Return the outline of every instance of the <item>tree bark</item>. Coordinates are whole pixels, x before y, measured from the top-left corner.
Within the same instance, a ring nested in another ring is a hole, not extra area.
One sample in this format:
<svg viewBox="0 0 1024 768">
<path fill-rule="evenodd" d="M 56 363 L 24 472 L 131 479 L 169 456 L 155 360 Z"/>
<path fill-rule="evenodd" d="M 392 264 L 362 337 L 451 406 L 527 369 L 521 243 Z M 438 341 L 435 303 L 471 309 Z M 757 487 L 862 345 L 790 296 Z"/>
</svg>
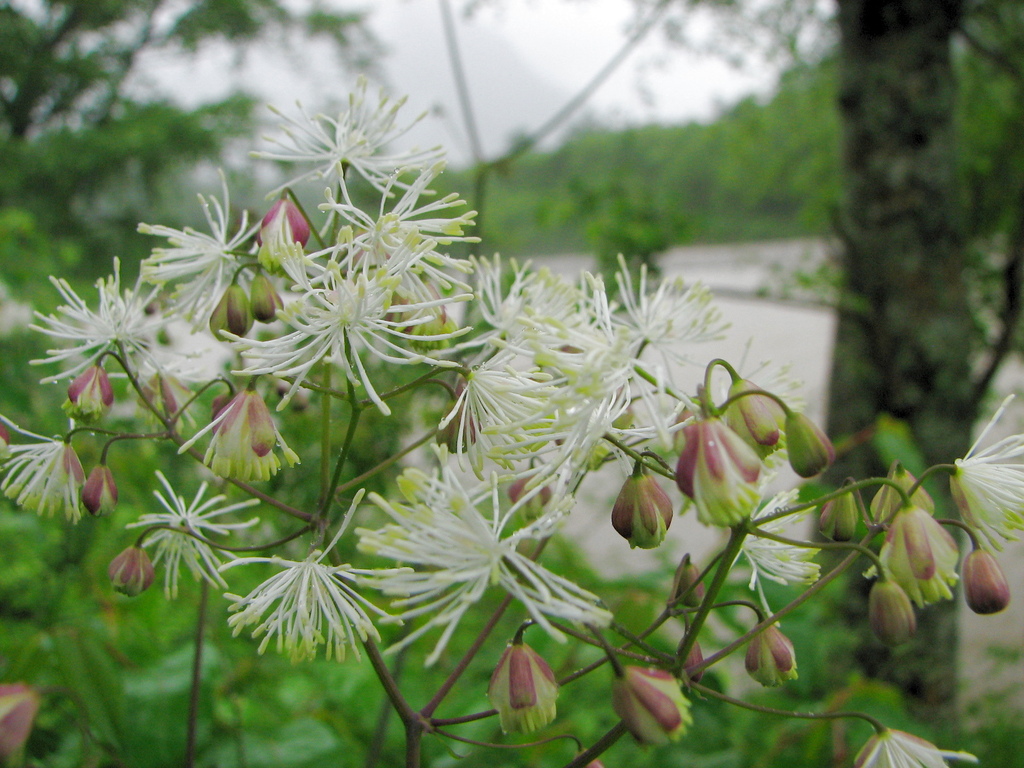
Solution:
<svg viewBox="0 0 1024 768">
<path fill-rule="evenodd" d="M 839 223 L 844 280 L 830 390 L 829 432 L 840 440 L 870 427 L 882 413 L 908 423 L 928 463 L 948 462 L 965 453 L 978 407 L 972 392 L 971 364 L 980 341 L 968 305 L 968 290 L 963 278 L 965 261 L 955 170 L 954 121 L 955 76 L 951 58 L 951 38 L 962 18 L 964 0 L 837 0 L 840 32 L 840 72 L 839 103 L 844 134 L 845 197 Z M 855 662 L 868 674 L 900 685 L 920 715 L 947 720 L 954 713 L 956 640 L 955 611 L 950 602 L 919 611 L 919 642 L 908 652 L 891 653 L 869 636 L 864 595 L 851 595 L 850 626 L 863 633 Z M 841 457 L 832 478 L 885 474 L 877 454 L 867 444 Z M 851 592 L 863 591 L 867 580 L 856 578 Z"/>
</svg>

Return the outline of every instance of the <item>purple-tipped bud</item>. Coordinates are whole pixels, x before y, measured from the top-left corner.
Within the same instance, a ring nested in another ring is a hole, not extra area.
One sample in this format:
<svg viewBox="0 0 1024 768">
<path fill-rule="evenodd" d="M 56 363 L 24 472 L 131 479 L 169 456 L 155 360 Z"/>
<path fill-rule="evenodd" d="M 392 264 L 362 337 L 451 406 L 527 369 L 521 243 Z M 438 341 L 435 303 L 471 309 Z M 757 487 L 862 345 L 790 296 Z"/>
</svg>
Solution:
<svg viewBox="0 0 1024 768">
<path fill-rule="evenodd" d="M 623 669 L 623 675 L 614 679 L 612 693 L 613 709 L 636 740 L 642 744 L 662 744 L 679 739 L 691 723 L 690 704 L 682 692 L 680 683 L 670 672 L 659 669 L 628 666 Z"/>
<path fill-rule="evenodd" d="M 965 558 L 961 572 L 967 604 L 973 612 L 984 615 L 998 613 L 1006 608 L 1010 601 L 1010 590 L 1007 580 L 994 556 L 986 551 L 977 548 Z"/>
<path fill-rule="evenodd" d="M 834 446 L 824 432 L 805 415 L 800 413 L 790 412 L 785 421 L 786 441 L 790 466 L 801 477 L 808 478 L 821 473 L 831 465 L 835 458 Z"/>
<path fill-rule="evenodd" d="M 896 646 L 908 641 L 916 633 L 916 617 L 910 599 L 904 590 L 892 580 L 879 580 L 874 583 L 869 594 L 868 617 L 871 630 L 881 642 L 889 646 Z"/>
<path fill-rule="evenodd" d="M 268 323 L 275 319 L 278 311 L 285 306 L 273 283 L 265 273 L 261 272 L 253 279 L 250 289 L 250 305 L 254 319 L 261 322 Z"/>
<path fill-rule="evenodd" d="M 684 669 L 690 681 L 697 683 L 702 679 L 704 672 L 704 668 L 699 668 L 694 671 L 694 668 L 703 663 L 704 659 L 702 651 L 699 642 L 695 642 L 691 648 L 684 663 Z"/>
<path fill-rule="evenodd" d="M 226 290 L 211 314 L 209 325 L 211 331 L 216 338 L 220 339 L 222 332 L 226 331 L 236 336 L 242 337 L 251 329 L 253 322 L 253 313 L 249 298 L 244 289 L 236 284 L 232 284 Z"/>
<path fill-rule="evenodd" d="M 558 685 L 550 666 L 529 646 L 522 642 L 510 644 L 505 650 L 492 675 L 488 690 L 488 698 L 491 704 L 498 712 L 502 729 L 504 733 L 517 732 L 528 733 L 543 727 L 555 719 Z"/>
<path fill-rule="evenodd" d="M 154 579 L 154 567 L 147 554 L 144 550 L 136 546 L 130 546 L 124 550 L 112 560 L 108 569 L 108 575 L 115 590 L 130 597 L 139 595 L 150 587 Z"/>
<path fill-rule="evenodd" d="M 724 527 L 735 525 L 749 518 L 761 497 L 758 481 L 762 464 L 759 457 L 741 438 L 720 419 L 706 419 L 687 424 L 678 432 L 681 451 L 676 470 L 676 482 L 683 494 L 694 501 L 700 522 Z"/>
<path fill-rule="evenodd" d="M 675 575 L 671 601 L 682 600 L 682 605 L 689 607 L 697 607 L 703 602 L 706 591 L 705 585 L 699 580 L 701 575 L 700 570 L 691 560 L 690 555 L 686 554 L 678 566 Z"/>
<path fill-rule="evenodd" d="M 771 625 L 754 637 L 748 645 L 745 657 L 745 669 L 754 680 L 767 687 L 777 686 L 786 681 L 797 678 L 797 668 L 793 644 L 776 626 Z"/>
<path fill-rule="evenodd" d="M 69 417 L 86 423 L 93 423 L 106 414 L 115 399 L 109 378 L 102 366 L 94 365 L 81 372 L 68 387 L 68 399 L 63 405 L 63 409 Z"/>
<path fill-rule="evenodd" d="M 960 555 L 956 543 L 945 529 L 926 510 L 912 505 L 898 511 L 889 526 L 879 557 L 887 576 L 898 583 L 916 605 L 921 606 L 953 597 L 950 586 L 956 583 L 958 577 L 955 568 Z"/>
<path fill-rule="evenodd" d="M 898 491 L 889 485 L 882 485 L 872 499 L 869 509 L 871 519 L 875 522 L 887 522 L 895 512 L 904 506 L 903 498 Z M 899 462 L 895 462 L 890 469 L 887 478 L 907 492 L 916 484 L 917 480 L 915 476 L 904 468 Z M 934 501 L 922 486 L 918 486 L 911 497 L 911 502 L 918 507 L 933 515 L 935 511 Z"/>
<path fill-rule="evenodd" d="M 770 397 L 763 395 L 746 395 L 733 402 L 725 412 L 725 421 L 761 458 L 765 458 L 779 447 L 785 418 L 785 412 L 780 404 Z M 745 392 L 761 390 L 750 380 L 738 380 L 731 385 L 728 395 L 732 398 Z"/>
<path fill-rule="evenodd" d="M 819 523 L 819 529 L 823 536 L 838 542 L 851 541 L 855 536 L 860 515 L 859 505 L 855 492 L 848 492 L 824 504 L 821 508 Z"/>
<path fill-rule="evenodd" d="M 455 389 L 456 401 L 452 408 L 442 420 L 435 438 L 437 443 L 448 447 L 450 452 L 457 453 L 464 451 L 467 447 L 475 442 L 477 433 L 475 421 L 472 415 L 465 412 L 466 399 L 465 394 L 466 384 L 464 379 L 460 378 L 457 383 Z"/>
<path fill-rule="evenodd" d="M 633 475 L 626 479 L 614 504 L 612 512 L 612 523 L 615 530 L 629 542 L 631 548 L 639 547 L 646 549 L 657 547 L 664 539 L 672 520 L 673 512 L 671 500 L 652 475 Z"/>
<path fill-rule="evenodd" d="M 225 392 L 214 397 L 211 403 L 211 414 L 210 418 L 211 422 L 215 420 L 219 416 L 221 412 L 235 397 L 235 393 L 229 392 Z"/>
<path fill-rule="evenodd" d="M 90 514 L 96 516 L 109 514 L 115 509 L 118 498 L 118 490 L 111 470 L 104 463 L 94 467 L 88 477 L 82 490 L 82 503 Z"/>
<path fill-rule="evenodd" d="M 283 243 L 297 243 L 302 246 L 306 245 L 311 234 L 309 224 L 300 210 L 290 198 L 281 198 L 274 203 L 263 218 L 260 229 L 257 235 L 257 244 L 262 246 L 266 243 L 278 242 Z"/>
<path fill-rule="evenodd" d="M 20 763 L 17 759 L 32 730 L 34 719 L 40 706 L 40 697 L 37 691 L 25 683 L 0 684 L 0 763 L 7 765 L 9 760 L 13 759 Z"/>
<path fill-rule="evenodd" d="M 552 497 L 552 490 L 547 484 L 538 490 L 531 486 L 532 477 L 526 476 L 517 479 L 510 485 L 507 492 L 510 500 L 514 506 L 524 500 L 520 507 L 523 516 L 529 521 L 535 520 L 541 516 Z"/>
</svg>

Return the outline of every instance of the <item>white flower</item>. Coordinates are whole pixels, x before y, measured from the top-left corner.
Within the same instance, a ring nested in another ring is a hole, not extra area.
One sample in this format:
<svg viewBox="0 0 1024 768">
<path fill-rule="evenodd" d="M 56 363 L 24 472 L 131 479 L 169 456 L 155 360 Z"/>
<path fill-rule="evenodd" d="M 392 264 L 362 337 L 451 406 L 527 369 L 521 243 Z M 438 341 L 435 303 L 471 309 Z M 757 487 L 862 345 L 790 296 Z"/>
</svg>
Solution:
<svg viewBox="0 0 1024 768">
<path fill-rule="evenodd" d="M 11 424 L 16 431 L 41 441 L 33 444 L 11 444 L 8 450 L 9 459 L 3 464 L 6 475 L 0 489 L 20 506 L 43 514 L 50 515 L 62 508 L 67 519 L 76 523 L 81 517 L 81 490 L 85 480 L 84 470 L 71 444 L 60 439 L 48 439 L 22 430 Z"/>
<path fill-rule="evenodd" d="M 170 282 L 178 283 L 173 296 L 175 305 L 186 319 L 194 320 L 194 327 L 203 325 L 226 288 L 231 282 L 238 265 L 237 251 L 254 235 L 258 225 L 248 226 L 248 212 L 243 212 L 241 223 L 235 235 L 229 235 L 230 203 L 226 180 L 221 174 L 223 204 L 215 198 L 206 199 L 203 195 L 197 196 L 212 234 L 201 233 L 189 227 L 179 230 L 160 225 L 138 224 L 138 232 L 167 238 L 172 248 L 155 248 L 150 256 L 142 262 L 142 279 L 151 284 L 162 286 Z"/>
<path fill-rule="evenodd" d="M 749 588 L 757 590 L 762 602 L 767 609 L 762 583 L 766 579 L 780 584 L 801 583 L 811 583 L 817 580 L 821 566 L 811 561 L 818 551 L 813 548 L 796 546 L 754 535 L 747 535 L 741 547 L 741 553 L 746 556 L 752 570 Z M 777 494 L 751 516 L 752 523 L 758 524 L 758 520 L 778 512 L 797 501 L 798 490 L 794 489 Z M 806 518 L 806 513 L 780 518 L 757 525 L 759 529 L 771 534 L 785 536 L 795 520 Z"/>
<path fill-rule="evenodd" d="M 64 349 L 47 350 L 47 358 L 30 361 L 34 364 L 74 360 L 74 364 L 62 373 L 43 379 L 44 383 L 73 377 L 97 361 L 106 351 L 119 352 L 122 348 L 129 357 L 139 356 L 136 367 L 149 363 L 156 365 L 150 352 L 150 347 L 157 332 L 166 322 L 158 313 L 147 314 L 146 309 L 157 293 L 157 288 L 143 295 L 138 282 L 133 289 L 121 291 L 119 259 L 114 259 L 114 275 L 97 280 L 98 298 L 98 310 L 92 311 L 65 280 L 51 277 L 51 281 L 67 303 L 57 308 L 57 314 L 47 316 L 35 313 L 42 324 L 29 326 L 54 338 L 68 341 L 73 345 Z"/>
<path fill-rule="evenodd" d="M 406 331 L 411 321 L 391 319 L 393 292 L 399 282 L 399 278 L 382 269 L 369 274 L 360 273 L 352 277 L 343 276 L 335 263 L 329 263 L 317 285 L 310 282 L 295 288 L 303 294 L 278 313 L 278 319 L 293 330 L 275 339 L 236 339 L 236 345 L 250 364 L 237 373 L 250 375 L 272 374 L 282 377 L 294 377 L 294 382 L 277 408 L 283 408 L 303 383 L 310 370 L 319 362 L 326 360 L 339 366 L 353 384 L 364 386 L 369 397 L 384 414 L 391 411 L 379 396 L 360 357 L 361 353 L 368 352 L 385 361 L 397 364 L 427 362 L 433 365 L 449 367 L 456 363 L 436 359 L 399 344 L 404 341 L 441 341 L 457 337 L 462 331 L 417 336 Z M 402 315 L 441 305 L 444 299 L 401 304 Z"/>
<path fill-rule="evenodd" d="M 641 267 L 639 287 L 635 288 L 629 271 L 620 255 L 620 271 L 615 273 L 625 314 L 614 314 L 614 320 L 630 330 L 636 341 L 638 352 L 641 346 L 654 348 L 662 354 L 666 368 L 671 361 L 680 364 L 692 360 L 685 352 L 685 345 L 720 339 L 728 324 L 723 321 L 719 309 L 711 305 L 712 293 L 700 283 L 690 286 L 680 277 L 664 280 L 653 292 L 649 290 L 646 264 Z"/>
<path fill-rule="evenodd" d="M 902 731 L 887 729 L 881 733 L 874 734 L 857 755 L 853 768 L 945 768 L 947 759 L 960 760 L 977 763 L 977 758 L 969 753 L 940 750 L 928 741 Z"/>
<path fill-rule="evenodd" d="M 1024 435 L 1018 434 L 1005 438 L 982 450 L 978 450 L 978 446 L 1012 400 L 1012 396 L 1006 399 L 983 430 L 964 458 L 955 460 L 957 469 L 950 482 L 952 492 L 965 522 L 983 536 L 987 547 L 998 551 L 1004 547 L 1000 539 L 1011 541 L 1018 540 L 1012 531 L 1024 529 L 1024 464 L 1019 462 L 1024 453 Z"/>
<path fill-rule="evenodd" d="M 423 151 L 413 150 L 395 154 L 384 154 L 385 147 L 408 131 L 423 115 L 404 126 L 396 126 L 397 113 L 405 102 L 405 98 L 392 102 L 381 89 L 376 103 L 367 101 L 367 80 L 360 76 L 355 92 L 349 95 L 349 108 L 335 119 L 323 115 L 309 116 L 302 112 L 300 119 L 288 117 L 275 108 L 270 108 L 285 121 L 282 138 L 265 137 L 280 149 L 254 152 L 252 156 L 284 162 L 306 162 L 316 164 L 316 168 L 294 178 L 272 191 L 270 197 L 306 178 L 324 179 L 329 184 L 342 179 L 347 169 L 351 168 L 381 192 L 390 176 L 397 168 L 432 164 L 442 155 L 440 147 Z"/>
<path fill-rule="evenodd" d="M 238 559 L 221 566 L 222 571 L 242 564 L 269 563 L 281 569 L 244 597 L 231 594 L 224 595 L 233 601 L 230 610 L 235 613 L 227 620 L 237 636 L 245 626 L 259 623 L 251 634 L 254 638 L 264 635 L 259 647 L 261 655 L 275 636 L 277 651 L 286 652 L 293 662 L 315 658 L 319 645 L 325 644 L 327 657 L 344 661 L 347 647 L 351 647 L 359 659 L 357 640 L 381 640 L 365 608 L 381 616 L 387 615 L 354 591 L 352 586 L 357 576 L 368 572 L 345 565 L 334 566 L 323 562 L 344 531 L 353 511 L 364 494 L 359 490 L 344 523 L 325 550 L 314 550 L 302 561 L 285 560 L 279 557 L 251 557 Z"/>
<path fill-rule="evenodd" d="M 612 615 L 598 604 L 598 597 L 548 570 L 518 551 L 520 542 L 547 538 L 572 502 L 563 492 L 550 502 L 545 515 L 528 526 L 506 535 L 504 530 L 518 505 L 502 513 L 496 477 L 466 489 L 460 482 L 443 449 L 438 451 L 443 466 L 431 477 L 416 469 L 407 469 L 397 483 L 406 501 L 393 503 L 373 493 L 369 499 L 388 514 L 394 522 L 377 530 L 358 529 L 360 550 L 389 558 L 421 569 L 366 576 L 367 583 L 397 598 L 392 605 L 402 610 L 392 620 L 402 620 L 428 615 L 430 620 L 404 638 L 396 647 L 408 645 L 436 625 L 445 628 L 426 662 L 431 665 L 442 652 L 464 613 L 492 586 L 499 586 L 522 603 L 530 617 L 557 639 L 564 638 L 547 617 L 606 627 Z"/>
<path fill-rule="evenodd" d="M 188 534 L 195 534 L 209 540 L 211 534 L 223 535 L 256 524 L 259 518 L 235 523 L 215 522 L 215 518 L 259 503 L 259 499 L 251 499 L 217 508 L 226 497 L 219 494 L 203 502 L 208 483 L 203 482 L 191 503 L 186 503 L 184 497 L 177 495 L 163 474 L 158 470 L 156 474 L 167 493 L 167 497 L 157 490 L 152 493 L 167 512 L 145 514 L 126 527 L 168 526 L 152 532 L 146 538 L 143 546 L 155 548 L 154 565 L 164 562 L 165 578 L 165 593 L 168 598 L 177 598 L 178 579 L 182 562 L 187 566 L 196 580 L 204 579 L 211 584 L 223 588 L 227 586 L 217 570 L 222 563 L 221 557 L 209 544 Z"/>
</svg>

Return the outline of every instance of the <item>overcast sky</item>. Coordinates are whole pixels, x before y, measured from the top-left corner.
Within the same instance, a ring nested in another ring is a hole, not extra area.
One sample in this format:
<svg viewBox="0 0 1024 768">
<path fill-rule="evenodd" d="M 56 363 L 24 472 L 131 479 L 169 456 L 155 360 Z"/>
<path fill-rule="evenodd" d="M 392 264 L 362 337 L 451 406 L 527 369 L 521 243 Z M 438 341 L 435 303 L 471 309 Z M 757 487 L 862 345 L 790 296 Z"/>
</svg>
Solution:
<svg viewBox="0 0 1024 768">
<path fill-rule="evenodd" d="M 456 12 L 457 33 L 486 157 L 495 157 L 507 149 L 511 138 L 537 128 L 586 83 L 623 45 L 634 10 L 631 0 L 502 0 L 485 3 L 470 19 Z M 589 116 L 611 124 L 671 123 L 709 119 L 747 93 L 769 91 L 776 73 L 764 67 L 739 70 L 717 57 L 699 57 L 666 45 L 661 34 L 654 31 L 599 90 L 585 108 Z M 370 26 L 388 50 L 383 65 L 388 88 L 397 95 L 409 94 L 409 113 L 432 112 L 413 138 L 422 145 L 444 144 L 456 164 L 470 159 L 470 152 L 456 98 L 438 0 L 333 0 L 336 7 L 368 10 Z M 330 102 L 341 103 L 355 77 L 343 72 L 325 45 L 285 55 L 267 49 L 251 52 L 240 69 L 227 49 L 208 51 L 198 65 L 183 65 L 179 56 L 154 56 L 149 66 L 154 78 L 181 94 L 184 101 L 195 103 L 215 98 L 240 84 L 284 110 L 292 111 L 297 98 L 308 110 L 318 111 Z"/>
</svg>

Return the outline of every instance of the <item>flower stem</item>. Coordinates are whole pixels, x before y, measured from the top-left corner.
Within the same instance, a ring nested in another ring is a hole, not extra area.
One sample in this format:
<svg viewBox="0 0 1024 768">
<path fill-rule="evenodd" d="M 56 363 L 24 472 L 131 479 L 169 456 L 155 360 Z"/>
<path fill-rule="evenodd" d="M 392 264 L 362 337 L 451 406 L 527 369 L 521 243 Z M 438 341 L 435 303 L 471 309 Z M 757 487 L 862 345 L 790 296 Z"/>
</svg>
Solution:
<svg viewBox="0 0 1024 768">
<path fill-rule="evenodd" d="M 193 768 L 195 761 L 199 703 L 201 691 L 201 684 L 202 660 L 209 587 L 205 580 L 200 580 L 200 599 L 196 624 L 195 641 L 195 648 L 192 669 L 191 687 L 189 701 L 186 741 L 184 764 L 185 768 Z"/>
</svg>

